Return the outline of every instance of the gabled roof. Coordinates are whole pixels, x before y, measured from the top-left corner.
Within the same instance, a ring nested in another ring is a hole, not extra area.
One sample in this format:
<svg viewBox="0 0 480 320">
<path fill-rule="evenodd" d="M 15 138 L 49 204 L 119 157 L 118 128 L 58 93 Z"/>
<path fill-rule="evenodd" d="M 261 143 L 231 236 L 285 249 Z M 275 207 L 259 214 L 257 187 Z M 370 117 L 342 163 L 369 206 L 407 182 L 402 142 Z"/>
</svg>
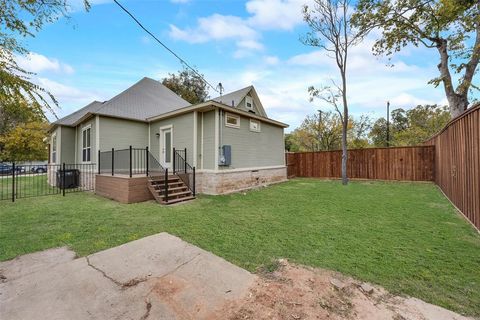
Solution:
<svg viewBox="0 0 480 320">
<path fill-rule="evenodd" d="M 92 113 L 97 111 L 102 105 L 102 103 L 98 101 L 94 101 L 82 108 L 52 123 L 52 125 L 58 125 L 73 126 L 76 122 L 82 118 L 88 113 Z"/>
<path fill-rule="evenodd" d="M 239 90 L 231 92 L 221 96 L 211 99 L 212 100 L 229 106 L 238 107 L 239 104 L 248 93 L 252 90 L 253 86 L 249 86 Z M 233 106 L 232 104 L 233 101 Z"/>
<path fill-rule="evenodd" d="M 242 89 L 228 93 L 224 95 L 217 97 L 212 100 L 231 107 L 238 108 L 240 103 L 249 93 L 253 100 L 257 108 L 258 112 L 261 117 L 268 118 L 265 110 L 256 92 L 255 88 L 251 85 Z"/>
<path fill-rule="evenodd" d="M 135 84 L 103 104 L 95 113 L 97 114 L 130 119 L 144 121 L 148 118 L 157 115 L 175 110 L 190 105 L 190 103 L 183 99 L 159 82 L 155 80 L 146 77 Z"/>
</svg>

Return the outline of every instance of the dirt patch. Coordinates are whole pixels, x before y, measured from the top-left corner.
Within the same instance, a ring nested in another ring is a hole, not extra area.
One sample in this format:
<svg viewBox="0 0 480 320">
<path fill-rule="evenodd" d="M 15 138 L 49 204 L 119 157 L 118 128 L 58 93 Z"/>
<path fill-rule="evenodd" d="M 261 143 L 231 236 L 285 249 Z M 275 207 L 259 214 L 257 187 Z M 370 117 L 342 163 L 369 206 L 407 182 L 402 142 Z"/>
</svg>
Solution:
<svg viewBox="0 0 480 320">
<path fill-rule="evenodd" d="M 407 319 L 412 320 L 445 319 L 458 320 L 466 318 L 442 308 L 428 304 L 417 299 L 397 297 L 390 294 L 383 288 L 360 282 L 337 273 L 330 271 L 305 267 L 291 264 L 282 259 L 278 263 L 278 269 L 265 272 L 271 268 L 264 268 L 258 272 L 260 276 L 245 299 L 226 306 L 216 314 L 222 314 L 223 319 L 239 320 L 252 319 L 287 319 L 291 320 L 310 319 L 363 319 L 367 320 L 384 319 L 400 320 Z"/>
</svg>

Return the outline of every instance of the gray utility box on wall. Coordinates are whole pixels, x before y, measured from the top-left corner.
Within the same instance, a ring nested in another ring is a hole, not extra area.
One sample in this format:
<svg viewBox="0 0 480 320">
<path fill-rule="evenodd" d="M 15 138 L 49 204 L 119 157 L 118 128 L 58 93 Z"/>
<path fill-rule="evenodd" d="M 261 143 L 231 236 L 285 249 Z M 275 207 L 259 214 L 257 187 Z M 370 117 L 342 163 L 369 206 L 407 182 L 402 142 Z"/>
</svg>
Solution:
<svg viewBox="0 0 480 320">
<path fill-rule="evenodd" d="M 222 158 L 221 156 L 219 165 L 224 166 L 230 166 L 231 164 L 231 145 L 223 145 L 222 148 Z"/>
</svg>

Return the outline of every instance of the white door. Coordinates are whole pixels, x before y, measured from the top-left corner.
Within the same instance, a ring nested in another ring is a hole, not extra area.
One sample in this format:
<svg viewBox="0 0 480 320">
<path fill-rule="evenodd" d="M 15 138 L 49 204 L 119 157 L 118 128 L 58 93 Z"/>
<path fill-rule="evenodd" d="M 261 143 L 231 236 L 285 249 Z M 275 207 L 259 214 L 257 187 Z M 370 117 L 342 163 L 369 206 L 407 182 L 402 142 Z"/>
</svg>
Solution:
<svg viewBox="0 0 480 320">
<path fill-rule="evenodd" d="M 160 160 L 161 164 L 164 168 L 168 168 L 170 169 L 172 165 L 173 152 L 172 139 L 172 128 L 170 127 L 168 128 L 161 128 L 160 131 Z"/>
</svg>

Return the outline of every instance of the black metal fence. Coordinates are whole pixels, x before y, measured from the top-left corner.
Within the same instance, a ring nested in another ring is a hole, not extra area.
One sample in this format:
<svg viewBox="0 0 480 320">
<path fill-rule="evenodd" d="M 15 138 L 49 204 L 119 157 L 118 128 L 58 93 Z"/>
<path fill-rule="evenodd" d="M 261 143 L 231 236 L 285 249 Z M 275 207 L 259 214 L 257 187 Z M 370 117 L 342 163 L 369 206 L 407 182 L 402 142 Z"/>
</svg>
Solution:
<svg viewBox="0 0 480 320">
<path fill-rule="evenodd" d="M 147 146 L 145 149 L 139 148 L 134 148 L 130 146 L 128 149 L 112 149 L 108 151 L 98 151 L 98 174 L 111 174 L 112 176 L 116 174 L 123 175 L 128 175 L 131 177 L 134 175 L 148 175 L 149 167 L 149 161 L 151 157 Z"/>
<path fill-rule="evenodd" d="M 67 193 L 94 190 L 96 167 L 95 163 L 89 164 L 58 164 L 36 165 L 20 165 L 14 163 L 0 163 L 0 200 L 8 200 L 15 201 L 16 199 L 60 194 L 64 195 Z"/>
</svg>

